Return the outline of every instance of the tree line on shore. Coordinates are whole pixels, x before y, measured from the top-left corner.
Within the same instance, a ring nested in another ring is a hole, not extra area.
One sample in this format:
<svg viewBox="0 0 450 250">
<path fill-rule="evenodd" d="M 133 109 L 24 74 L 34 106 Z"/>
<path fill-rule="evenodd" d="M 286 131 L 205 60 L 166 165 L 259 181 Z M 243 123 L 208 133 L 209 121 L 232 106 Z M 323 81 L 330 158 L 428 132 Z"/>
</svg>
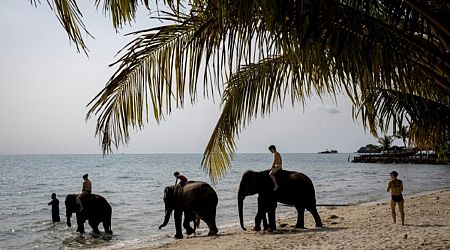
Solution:
<svg viewBox="0 0 450 250">
<path fill-rule="evenodd" d="M 380 158 L 383 158 L 382 162 L 396 162 L 401 161 L 411 163 L 441 163 L 450 164 L 450 140 L 443 144 L 440 144 L 427 147 L 423 147 L 417 146 L 409 140 L 409 126 L 403 126 L 398 130 L 394 131 L 394 134 L 390 135 L 385 134 L 384 136 L 377 138 L 378 145 L 370 144 L 360 147 L 357 151 L 357 153 L 364 154 L 370 154 L 356 159 L 357 162 L 374 162 L 381 161 Z M 399 146 L 393 145 L 395 139 L 401 139 L 403 143 L 403 146 Z M 372 154 L 378 155 L 375 157 L 370 155 Z M 423 160 L 423 158 L 431 159 L 429 160 Z M 410 159 L 403 159 L 405 158 L 412 158 Z"/>
</svg>

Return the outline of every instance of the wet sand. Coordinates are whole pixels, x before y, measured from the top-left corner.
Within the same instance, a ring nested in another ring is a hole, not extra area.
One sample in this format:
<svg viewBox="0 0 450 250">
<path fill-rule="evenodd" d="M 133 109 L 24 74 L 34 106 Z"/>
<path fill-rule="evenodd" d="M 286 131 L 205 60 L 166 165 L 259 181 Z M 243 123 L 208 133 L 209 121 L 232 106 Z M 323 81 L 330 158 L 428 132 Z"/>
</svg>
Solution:
<svg viewBox="0 0 450 250">
<path fill-rule="evenodd" d="M 239 228 L 235 228 L 221 232 L 216 237 L 200 236 L 190 237 L 159 246 L 150 246 L 141 249 L 265 249 L 450 249 L 450 189 L 446 189 L 427 194 L 410 197 L 405 197 L 405 227 L 400 224 L 400 216 L 397 207 L 397 224 L 393 224 L 389 204 L 385 202 L 357 205 L 345 207 L 334 207 L 320 212 L 324 227 L 315 229 L 312 216 L 306 211 L 305 224 L 308 229 L 294 229 L 296 218 L 279 219 L 277 223 L 278 230 L 272 233 L 264 232 L 244 231 Z M 246 228 L 249 230 L 255 225 L 247 223 Z M 200 227 L 206 227 L 203 222 Z"/>
</svg>

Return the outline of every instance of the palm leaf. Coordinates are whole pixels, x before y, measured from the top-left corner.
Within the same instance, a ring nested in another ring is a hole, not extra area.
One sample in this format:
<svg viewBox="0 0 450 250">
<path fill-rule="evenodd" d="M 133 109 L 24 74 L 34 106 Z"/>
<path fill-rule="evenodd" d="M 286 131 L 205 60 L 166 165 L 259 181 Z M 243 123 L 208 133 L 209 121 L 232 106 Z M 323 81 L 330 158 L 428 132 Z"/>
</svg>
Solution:
<svg viewBox="0 0 450 250">
<path fill-rule="evenodd" d="M 379 128 L 385 134 L 388 130 L 390 125 L 396 126 L 398 121 L 401 121 L 403 117 L 407 117 L 410 124 L 409 136 L 412 142 L 419 146 L 430 147 L 433 145 L 441 145 L 450 139 L 450 101 L 449 97 L 439 97 L 433 100 L 416 95 L 389 90 L 380 90 L 367 96 L 364 104 L 360 107 L 355 117 L 359 115 L 366 127 L 367 125 L 375 136 Z"/>
</svg>

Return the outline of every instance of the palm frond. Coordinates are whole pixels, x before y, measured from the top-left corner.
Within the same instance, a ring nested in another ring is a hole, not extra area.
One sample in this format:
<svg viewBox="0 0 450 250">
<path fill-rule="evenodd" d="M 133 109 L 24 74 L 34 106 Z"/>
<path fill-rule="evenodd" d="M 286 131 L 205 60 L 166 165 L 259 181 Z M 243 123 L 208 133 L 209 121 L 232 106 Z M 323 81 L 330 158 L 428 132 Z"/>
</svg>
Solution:
<svg viewBox="0 0 450 250">
<path fill-rule="evenodd" d="M 359 112 L 357 112 L 355 117 L 359 116 L 362 120 L 364 125 L 370 128 L 371 132 L 376 136 L 379 129 L 385 134 L 388 130 L 390 125 L 397 126 L 399 121 L 401 121 L 403 117 L 407 117 L 410 124 L 409 136 L 412 142 L 420 146 L 441 145 L 450 139 L 450 101 L 449 97 L 436 99 L 433 100 L 419 96 L 390 90 L 380 90 L 367 96 L 363 105 L 359 107 Z"/>
<path fill-rule="evenodd" d="M 173 24 L 139 32 L 140 36 L 124 48 L 126 52 L 115 64 L 119 65 L 118 69 L 108 82 L 106 87 L 89 103 L 91 107 L 87 115 L 87 120 L 91 115 L 100 113 L 97 122 L 97 133 L 100 137 L 101 144 L 104 152 L 111 152 L 113 143 L 116 147 L 121 143 L 127 143 L 129 139 L 128 126 L 142 128 L 144 120 L 148 120 L 147 114 L 149 110 L 153 111 L 153 115 L 157 122 L 164 118 L 164 114 L 170 114 L 174 101 L 177 107 L 183 107 L 185 92 L 188 91 L 191 95 L 191 101 L 195 101 L 196 85 L 204 49 L 209 57 L 215 42 L 209 43 L 211 39 L 202 35 L 202 32 L 209 33 L 215 30 L 215 20 L 211 19 L 198 22 L 190 20 L 181 24 Z M 198 44 L 204 44 L 206 48 L 199 48 Z M 152 110 L 148 105 L 148 99 L 152 104 Z M 185 89 L 188 82 L 188 90 Z"/>
<path fill-rule="evenodd" d="M 103 1 L 103 9 L 104 13 L 110 13 L 112 22 L 115 29 L 119 29 L 122 28 L 123 24 L 129 23 L 135 20 L 137 9 L 141 3 L 147 10 L 151 8 L 148 0 L 95 0 L 95 6 L 99 9 Z"/>
<path fill-rule="evenodd" d="M 47 3 L 56 15 L 59 21 L 65 30 L 69 38 L 69 40 L 73 42 L 77 48 L 78 52 L 82 51 L 88 54 L 89 51 L 83 37 L 82 32 L 85 32 L 88 36 L 93 37 L 88 31 L 83 21 L 83 15 L 79 8 L 76 0 L 47 0 Z M 135 20 L 137 10 L 140 5 L 143 5 L 148 11 L 150 7 L 148 0 L 95 0 L 95 5 L 98 9 L 102 5 L 104 12 L 111 15 L 112 23 L 115 29 L 120 29 L 125 24 Z M 36 6 L 42 2 L 39 0 L 30 0 L 30 4 Z"/>
<path fill-rule="evenodd" d="M 324 81 L 311 81 L 309 77 L 310 72 L 305 71 L 305 68 L 297 66 L 289 61 L 289 58 L 282 56 L 275 56 L 264 59 L 257 63 L 244 66 L 237 72 L 232 75 L 231 79 L 227 82 L 222 101 L 223 109 L 220 117 L 211 136 L 208 144 L 205 150 L 202 162 L 203 167 L 213 181 L 216 181 L 226 173 L 226 169 L 230 166 L 230 161 L 234 154 L 235 150 L 235 146 L 234 137 L 238 135 L 243 128 L 259 115 L 263 117 L 275 109 L 283 107 L 286 97 L 290 96 L 292 106 L 298 102 L 304 102 L 313 92 L 320 95 L 336 91 L 336 86 L 327 86 Z"/>
<path fill-rule="evenodd" d="M 82 31 L 92 37 L 92 36 L 87 30 L 82 20 L 82 14 L 75 0 L 53 0 L 52 3 L 48 0 L 47 1 L 50 7 L 55 13 L 59 21 L 66 31 L 69 37 L 69 40 L 73 42 L 76 46 L 78 51 L 83 50 L 87 55 L 88 49 L 83 38 Z"/>
<path fill-rule="evenodd" d="M 128 126 L 142 128 L 144 118 L 149 111 L 148 100 L 150 100 L 154 117 L 157 122 L 161 121 L 165 114 L 170 114 L 174 104 L 178 107 L 183 107 L 186 93 L 190 95 L 190 100 L 193 104 L 197 98 L 198 82 L 202 75 L 204 96 L 214 96 L 215 91 L 220 93 L 226 72 L 239 66 L 238 62 L 249 62 L 270 52 L 270 47 L 253 55 L 248 55 L 250 45 L 246 43 L 251 36 L 261 44 L 266 40 L 265 33 L 258 34 L 255 27 L 236 28 L 230 24 L 223 24 L 213 12 L 198 16 L 174 16 L 167 13 L 166 19 L 174 23 L 133 33 L 139 36 L 131 42 L 122 50 L 126 52 L 111 66 L 118 65 L 118 69 L 108 82 L 106 87 L 89 103 L 90 109 L 86 118 L 88 119 L 94 114 L 98 115 L 96 133 L 99 137 L 104 152 L 111 152 L 113 145 L 117 147 L 120 143 L 125 144 L 129 141 Z M 239 57 L 233 61 L 228 58 L 234 58 L 234 53 L 240 53 Z"/>
</svg>

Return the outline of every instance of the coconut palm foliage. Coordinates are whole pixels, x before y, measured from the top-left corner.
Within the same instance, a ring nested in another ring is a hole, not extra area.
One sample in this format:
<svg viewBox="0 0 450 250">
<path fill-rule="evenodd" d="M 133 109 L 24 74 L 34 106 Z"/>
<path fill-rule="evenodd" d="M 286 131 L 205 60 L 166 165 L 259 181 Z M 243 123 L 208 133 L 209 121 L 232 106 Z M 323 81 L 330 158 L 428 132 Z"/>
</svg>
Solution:
<svg viewBox="0 0 450 250">
<path fill-rule="evenodd" d="M 450 100 L 449 96 L 441 95 L 424 97 L 412 94 L 389 90 L 378 90 L 377 92 L 370 95 L 366 99 L 360 110 L 364 122 L 371 128 L 381 128 L 382 132 L 387 132 L 390 124 L 401 124 L 402 117 L 407 117 L 410 126 L 409 130 L 401 133 L 407 134 L 412 142 L 418 147 L 427 149 L 442 145 L 450 140 Z M 376 130 L 371 132 L 376 134 Z"/>
<path fill-rule="evenodd" d="M 351 98 L 355 106 L 355 113 L 374 134 L 379 127 L 384 128 L 394 120 L 396 110 L 400 110 L 414 122 L 411 126 L 411 138 L 425 138 L 429 129 L 433 128 L 430 138 L 437 138 L 437 134 L 448 133 L 448 126 L 432 127 L 430 111 L 437 107 L 448 110 L 450 90 L 450 20 L 450 5 L 444 0 L 262 0 L 231 1 L 193 0 L 188 2 L 178 1 L 162 2 L 171 8 L 161 19 L 167 20 L 166 24 L 134 33 L 136 38 L 125 47 L 115 65 L 117 70 L 105 87 L 91 102 L 88 117 L 97 114 L 97 132 L 104 152 L 110 152 L 112 148 L 129 141 L 129 128 L 142 128 L 150 112 L 158 122 L 167 114 L 171 113 L 172 106 L 183 107 L 185 96 L 189 96 L 191 102 L 195 102 L 199 91 L 208 96 L 220 95 L 223 110 L 206 148 L 202 164 L 213 180 L 223 176 L 235 151 L 234 139 L 248 123 L 258 115 L 265 115 L 277 108 L 282 108 L 287 98 L 292 103 L 302 102 L 314 92 L 321 96 L 343 92 Z M 103 1 L 105 5 L 119 3 L 136 7 L 140 1 L 118 1 Z M 116 15 L 123 15 L 121 21 L 126 20 L 135 9 L 128 8 L 129 12 L 117 11 Z M 175 7 L 185 5 L 184 12 Z M 422 101 L 417 105 L 410 105 L 418 99 Z M 106 12 L 112 12 L 113 8 L 105 8 Z M 398 107 L 388 105 L 397 103 Z"/>
<path fill-rule="evenodd" d="M 394 136 L 397 138 L 402 139 L 404 146 L 405 149 L 407 149 L 407 141 L 409 137 L 409 127 L 404 125 L 400 126 L 399 130 L 394 132 Z"/>
<path fill-rule="evenodd" d="M 391 146 L 394 140 L 394 137 L 392 136 L 384 135 L 384 136 L 377 139 L 378 143 L 380 143 L 380 144 L 384 151 L 389 150 L 389 149 Z"/>
<path fill-rule="evenodd" d="M 88 31 L 82 20 L 83 16 L 81 11 L 79 8 L 76 0 L 46 0 L 51 9 L 54 11 L 59 21 L 66 31 L 71 41 L 73 41 L 76 46 L 78 51 L 82 50 L 86 53 L 89 52 L 84 40 L 82 33 L 83 31 L 92 37 L 92 36 Z M 135 15 L 138 7 L 142 5 L 149 9 L 149 0 L 95 0 L 93 4 L 98 9 L 102 8 L 104 12 L 110 14 L 113 26 L 116 29 L 122 28 L 124 24 L 129 23 L 135 19 Z M 29 0 L 35 6 L 41 3 L 41 0 Z"/>
</svg>

